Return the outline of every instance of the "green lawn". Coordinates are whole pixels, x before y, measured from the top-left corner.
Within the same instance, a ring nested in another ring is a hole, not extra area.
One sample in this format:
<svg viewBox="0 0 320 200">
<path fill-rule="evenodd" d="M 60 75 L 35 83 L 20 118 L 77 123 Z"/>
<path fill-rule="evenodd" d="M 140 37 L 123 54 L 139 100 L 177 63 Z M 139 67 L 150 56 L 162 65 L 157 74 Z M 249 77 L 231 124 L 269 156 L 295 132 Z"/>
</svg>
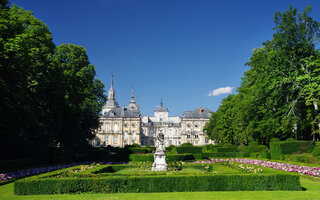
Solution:
<svg viewBox="0 0 320 200">
<path fill-rule="evenodd" d="M 13 194 L 13 183 L 8 184 L 0 186 L 0 200 L 7 200 L 11 199 L 16 200 L 48 200 L 52 199 L 56 200 L 59 199 L 63 200 L 94 199 L 149 199 L 157 200 L 164 199 L 179 199 L 183 200 L 188 199 L 222 199 L 226 200 L 231 199 L 256 199 L 260 200 L 291 199 L 307 200 L 320 199 L 320 178 L 312 178 L 301 176 L 301 183 L 302 187 L 306 188 L 306 191 L 249 191 L 229 192 L 188 192 L 184 193 L 180 192 L 170 193 L 130 193 L 108 194 L 88 194 L 66 195 L 37 195 L 17 196 Z"/>
</svg>

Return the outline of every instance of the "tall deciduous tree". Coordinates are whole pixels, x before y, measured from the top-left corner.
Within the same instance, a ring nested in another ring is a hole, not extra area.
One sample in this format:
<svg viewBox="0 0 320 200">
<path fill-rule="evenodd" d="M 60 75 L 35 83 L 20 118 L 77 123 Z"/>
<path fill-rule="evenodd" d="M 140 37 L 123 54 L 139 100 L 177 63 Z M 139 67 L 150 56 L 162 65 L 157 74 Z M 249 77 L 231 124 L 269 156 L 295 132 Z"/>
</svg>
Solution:
<svg viewBox="0 0 320 200">
<path fill-rule="evenodd" d="M 98 117 L 105 100 L 103 85 L 95 76 L 95 68 L 89 61 L 84 48 L 76 45 L 62 45 L 56 48 L 52 40 L 51 33 L 46 25 L 34 17 L 32 13 L 16 6 L 10 7 L 5 1 L 1 1 L 0 8 L 0 142 L 0 157 L 5 156 L 12 150 L 23 145 L 32 146 L 41 146 L 46 148 L 50 146 L 78 146 L 84 143 L 91 137 L 94 129 L 98 127 L 99 123 Z"/>
<path fill-rule="evenodd" d="M 295 136 L 294 129 L 297 129 L 299 139 L 310 139 L 312 126 L 315 120 L 318 116 L 317 111 L 319 87 L 318 86 L 318 62 L 319 52 L 316 48 L 316 43 L 319 39 L 319 23 L 314 20 L 308 15 L 312 8 L 308 7 L 301 13 L 297 13 L 297 9 L 292 8 L 292 5 L 289 10 L 283 13 L 275 12 L 275 31 L 272 40 L 264 42 L 262 47 L 255 49 L 252 56 L 247 64 L 250 68 L 244 75 L 241 85 L 238 89 L 238 94 L 232 98 L 238 100 L 233 102 L 234 109 L 231 114 L 220 112 L 221 108 L 227 107 L 228 101 L 223 101 L 221 106 L 217 112 L 216 119 L 225 118 L 226 115 L 232 116 L 233 125 L 220 130 L 221 133 L 228 131 L 234 139 L 238 138 L 243 135 L 241 142 L 256 140 L 262 143 L 267 143 L 273 137 L 278 137 L 283 139 Z M 213 125 L 207 127 L 214 127 L 210 130 L 215 130 L 215 127 L 220 127 L 222 125 L 218 119 Z"/>
</svg>

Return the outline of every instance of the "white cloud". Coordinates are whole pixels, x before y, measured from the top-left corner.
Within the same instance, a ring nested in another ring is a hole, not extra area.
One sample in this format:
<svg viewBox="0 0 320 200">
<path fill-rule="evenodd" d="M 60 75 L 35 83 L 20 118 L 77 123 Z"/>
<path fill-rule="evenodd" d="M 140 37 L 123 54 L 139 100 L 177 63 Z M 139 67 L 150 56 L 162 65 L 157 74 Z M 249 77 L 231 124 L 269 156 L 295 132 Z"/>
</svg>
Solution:
<svg viewBox="0 0 320 200">
<path fill-rule="evenodd" d="M 214 91 L 209 91 L 209 92 L 208 96 L 219 96 L 217 95 L 232 93 L 232 91 L 234 87 L 229 87 L 230 86 L 226 87 L 222 87 L 217 89 L 212 90 Z"/>
</svg>

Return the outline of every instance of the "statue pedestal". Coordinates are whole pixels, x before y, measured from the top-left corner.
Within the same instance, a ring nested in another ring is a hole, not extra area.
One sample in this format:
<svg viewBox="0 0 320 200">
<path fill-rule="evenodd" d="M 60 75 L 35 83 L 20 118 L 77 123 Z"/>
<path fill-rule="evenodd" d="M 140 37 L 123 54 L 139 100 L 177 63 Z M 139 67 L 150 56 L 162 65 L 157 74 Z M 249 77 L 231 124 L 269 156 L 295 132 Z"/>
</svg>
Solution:
<svg viewBox="0 0 320 200">
<path fill-rule="evenodd" d="M 167 171 L 168 169 L 168 167 L 166 161 L 166 155 L 164 151 L 160 152 L 156 152 L 154 155 L 154 162 L 152 166 L 152 171 Z"/>
</svg>

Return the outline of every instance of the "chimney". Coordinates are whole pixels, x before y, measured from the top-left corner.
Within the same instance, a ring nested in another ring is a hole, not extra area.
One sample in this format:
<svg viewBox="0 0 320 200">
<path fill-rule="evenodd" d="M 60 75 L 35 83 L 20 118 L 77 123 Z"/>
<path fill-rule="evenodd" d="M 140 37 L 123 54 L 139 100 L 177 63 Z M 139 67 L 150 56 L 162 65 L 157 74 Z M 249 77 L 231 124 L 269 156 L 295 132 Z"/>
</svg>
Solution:
<svg viewBox="0 0 320 200">
<path fill-rule="evenodd" d="M 202 113 L 202 107 L 200 106 L 199 112 Z"/>
</svg>

